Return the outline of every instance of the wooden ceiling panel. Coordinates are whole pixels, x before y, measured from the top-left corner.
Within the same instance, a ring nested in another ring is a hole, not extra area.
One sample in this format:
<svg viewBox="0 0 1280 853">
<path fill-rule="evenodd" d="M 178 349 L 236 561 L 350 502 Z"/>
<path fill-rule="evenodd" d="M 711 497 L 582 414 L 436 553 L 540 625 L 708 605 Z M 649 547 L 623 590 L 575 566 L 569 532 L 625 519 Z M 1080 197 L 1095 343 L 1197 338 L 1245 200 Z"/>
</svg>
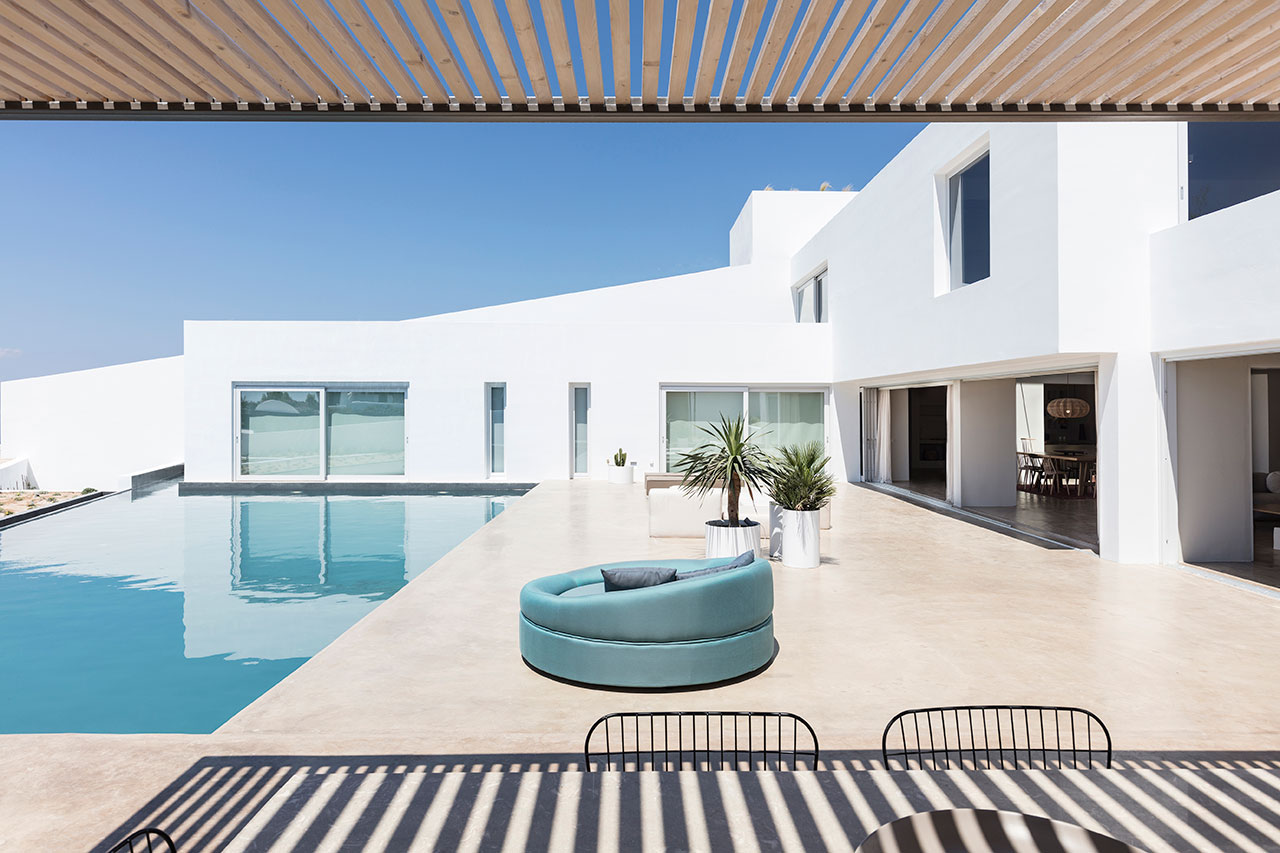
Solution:
<svg viewBox="0 0 1280 853">
<path fill-rule="evenodd" d="M 73 0 L 0 0 L 0 118 L 112 117 L 255 118 L 580 118 L 678 120 L 732 119 L 1085 120 L 1102 117 L 1280 119 L 1280 0 L 700 0 L 677 0 Z M 602 39 L 610 46 L 610 69 L 602 63 Z M 674 1 L 674 26 L 663 22 Z M 582 94 L 574 63 L 582 63 Z M 669 79 L 660 90 L 663 62 Z"/>
</svg>

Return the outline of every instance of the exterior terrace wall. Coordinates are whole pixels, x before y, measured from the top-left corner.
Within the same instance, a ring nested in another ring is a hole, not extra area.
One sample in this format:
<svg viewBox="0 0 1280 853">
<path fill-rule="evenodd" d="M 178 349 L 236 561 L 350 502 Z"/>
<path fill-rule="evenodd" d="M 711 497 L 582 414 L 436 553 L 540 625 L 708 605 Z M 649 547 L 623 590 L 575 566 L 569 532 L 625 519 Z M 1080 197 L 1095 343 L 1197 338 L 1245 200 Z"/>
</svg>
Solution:
<svg viewBox="0 0 1280 853">
<path fill-rule="evenodd" d="M 132 473 L 182 463 L 184 360 L 179 356 L 0 383 L 0 457 L 27 457 L 36 488 L 63 490 L 128 488 L 127 477 Z"/>
</svg>

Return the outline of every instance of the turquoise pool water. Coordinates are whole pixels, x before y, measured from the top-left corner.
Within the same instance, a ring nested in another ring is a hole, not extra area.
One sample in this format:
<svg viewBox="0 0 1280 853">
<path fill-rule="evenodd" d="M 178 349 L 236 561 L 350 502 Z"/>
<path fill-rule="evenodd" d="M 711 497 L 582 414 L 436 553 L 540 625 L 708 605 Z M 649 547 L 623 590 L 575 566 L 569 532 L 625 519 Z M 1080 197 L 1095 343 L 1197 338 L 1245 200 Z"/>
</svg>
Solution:
<svg viewBox="0 0 1280 853">
<path fill-rule="evenodd" d="M 0 532 L 0 733 L 67 732 L 212 732 L 501 511 L 511 497 L 456 496 L 339 497 L 335 496 L 178 496 L 176 483 L 141 496 L 121 494 Z"/>
</svg>

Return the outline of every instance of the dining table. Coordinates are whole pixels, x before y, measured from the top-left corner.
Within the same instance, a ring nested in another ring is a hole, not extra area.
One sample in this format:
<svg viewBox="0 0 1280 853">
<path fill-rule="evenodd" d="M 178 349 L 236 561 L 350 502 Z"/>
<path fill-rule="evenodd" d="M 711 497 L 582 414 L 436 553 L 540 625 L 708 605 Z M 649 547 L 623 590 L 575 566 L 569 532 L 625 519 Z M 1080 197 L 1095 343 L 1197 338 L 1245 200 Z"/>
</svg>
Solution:
<svg viewBox="0 0 1280 853">
<path fill-rule="evenodd" d="M 1058 467 L 1068 471 L 1072 468 L 1078 468 L 1076 479 L 1076 492 L 1077 496 L 1083 496 L 1098 458 L 1093 454 L 1084 454 L 1040 453 L 1028 451 L 1018 451 L 1031 459 L 1043 460 L 1047 459 L 1053 461 Z M 1068 492 L 1071 486 L 1067 486 Z"/>
</svg>

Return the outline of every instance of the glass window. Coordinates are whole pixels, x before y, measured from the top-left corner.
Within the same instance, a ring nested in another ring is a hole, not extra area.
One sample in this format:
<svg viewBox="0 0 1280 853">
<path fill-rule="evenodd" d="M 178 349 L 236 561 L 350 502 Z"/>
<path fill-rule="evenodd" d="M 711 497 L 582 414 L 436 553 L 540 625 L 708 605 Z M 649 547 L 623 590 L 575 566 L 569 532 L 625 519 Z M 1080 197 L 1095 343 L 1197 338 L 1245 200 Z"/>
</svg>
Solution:
<svg viewBox="0 0 1280 853">
<path fill-rule="evenodd" d="M 751 429 L 758 433 L 758 444 L 767 449 L 775 449 L 783 446 L 825 441 L 824 408 L 824 396 L 822 392 L 754 391 L 749 394 L 749 424 Z"/>
<path fill-rule="evenodd" d="M 573 449 L 574 453 L 573 474 L 585 474 L 589 472 L 587 431 L 588 421 L 589 390 L 587 386 L 573 386 Z"/>
<path fill-rule="evenodd" d="M 1249 122 L 1245 123 L 1189 122 L 1188 127 L 1188 218 L 1192 219 L 1280 189 L 1280 122 Z"/>
<path fill-rule="evenodd" d="M 825 272 L 813 278 L 796 289 L 795 299 L 796 321 L 804 323 L 827 322 Z"/>
<path fill-rule="evenodd" d="M 320 389 L 310 390 L 246 390 L 240 392 L 240 474 L 279 477 L 310 477 L 323 475 L 321 454 L 322 440 L 320 409 Z"/>
<path fill-rule="evenodd" d="M 990 155 L 986 154 L 970 166 L 949 178 L 949 252 L 951 264 L 953 289 L 985 279 L 990 276 Z"/>
<path fill-rule="evenodd" d="M 706 442 L 710 438 L 701 428 L 720 423 L 722 416 L 731 419 L 743 416 L 743 395 L 741 391 L 667 391 L 666 396 L 666 468 L 668 472 L 676 471 L 680 455 Z"/>
<path fill-rule="evenodd" d="M 495 474 L 505 473 L 504 431 L 505 427 L 506 384 L 495 384 L 488 386 L 488 430 L 489 452 L 489 472 Z"/>
<path fill-rule="evenodd" d="M 404 391 L 326 391 L 326 424 L 328 432 L 328 474 L 333 475 L 401 475 L 405 473 L 405 395 Z"/>
</svg>

